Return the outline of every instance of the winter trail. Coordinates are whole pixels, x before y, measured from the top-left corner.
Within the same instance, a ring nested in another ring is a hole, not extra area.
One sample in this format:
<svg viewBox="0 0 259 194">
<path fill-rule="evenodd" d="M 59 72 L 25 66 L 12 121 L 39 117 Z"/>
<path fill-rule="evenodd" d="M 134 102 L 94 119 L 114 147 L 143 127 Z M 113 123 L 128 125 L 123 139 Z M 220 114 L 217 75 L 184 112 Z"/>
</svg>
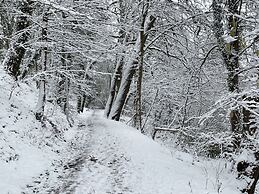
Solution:
<svg viewBox="0 0 259 194">
<path fill-rule="evenodd" d="M 84 158 L 77 175 L 74 180 L 68 183 L 61 193 L 90 194 L 127 194 L 131 193 L 138 194 L 213 194 L 219 193 L 228 194 L 239 194 L 234 181 L 234 177 L 230 176 L 224 166 L 220 164 L 192 162 L 191 156 L 177 151 L 173 153 L 140 133 L 136 129 L 129 127 L 124 124 L 104 119 L 98 111 L 90 114 L 81 115 L 81 126 L 80 131 L 87 134 L 85 141 L 82 141 L 86 150 L 82 156 Z M 217 179 L 215 179 L 215 174 L 218 174 Z M 216 168 L 212 168 L 214 164 Z"/>
</svg>

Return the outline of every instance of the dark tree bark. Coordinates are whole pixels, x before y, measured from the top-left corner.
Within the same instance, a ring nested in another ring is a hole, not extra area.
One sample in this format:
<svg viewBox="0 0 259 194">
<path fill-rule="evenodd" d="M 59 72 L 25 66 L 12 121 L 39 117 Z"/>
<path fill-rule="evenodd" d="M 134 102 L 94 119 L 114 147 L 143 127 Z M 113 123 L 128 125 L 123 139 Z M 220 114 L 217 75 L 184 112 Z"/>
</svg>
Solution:
<svg viewBox="0 0 259 194">
<path fill-rule="evenodd" d="M 44 112 L 46 100 L 46 78 L 44 74 L 44 73 L 47 69 L 48 53 L 48 45 L 47 47 L 48 39 L 48 27 L 47 29 L 48 23 L 48 12 L 46 11 L 43 16 L 42 38 L 42 42 L 46 43 L 43 46 L 41 53 L 41 59 L 40 68 L 42 72 L 42 75 L 40 76 L 39 85 L 39 92 L 38 101 L 36 109 L 36 119 L 40 121 L 43 121 Z"/>
<path fill-rule="evenodd" d="M 149 1 L 146 2 L 148 3 L 144 5 L 143 10 L 141 26 L 140 37 L 140 48 L 138 61 L 137 76 L 137 85 L 134 102 L 134 107 L 135 111 L 133 120 L 134 122 L 134 126 L 138 129 L 140 129 L 142 133 L 144 132 L 142 126 L 142 86 L 143 72 L 144 52 L 145 43 L 147 38 L 144 31 L 145 27 L 145 22 L 147 17 L 149 6 Z"/>
<path fill-rule="evenodd" d="M 229 92 L 234 93 L 239 93 L 239 78 L 237 73 L 239 69 L 239 62 L 240 40 L 241 30 L 238 18 L 234 15 L 240 13 L 241 4 L 242 2 L 238 0 L 227 0 L 227 7 L 230 14 L 227 18 L 227 21 L 229 33 L 228 35 L 234 39 L 230 43 L 226 43 L 223 39 L 224 33 L 223 25 L 224 17 L 224 11 L 222 5 L 222 0 L 213 0 L 212 6 L 214 11 L 214 33 L 217 39 L 219 48 L 220 48 L 221 52 L 226 68 L 228 71 L 228 75 L 227 79 L 228 87 Z M 230 118 L 231 130 L 234 132 L 239 132 L 241 128 L 241 119 L 239 110 L 232 110 L 230 114 Z"/>
<path fill-rule="evenodd" d="M 29 18 L 32 14 L 32 7 L 33 1 L 29 0 L 24 0 L 20 3 L 19 8 L 22 13 L 17 17 L 16 30 L 18 37 L 16 41 L 14 42 L 9 50 L 9 52 L 6 57 L 5 60 L 4 64 L 7 69 L 8 73 L 12 76 L 17 80 L 19 75 L 20 75 L 20 67 L 21 63 L 26 51 L 25 44 L 26 44 L 28 40 L 30 35 L 28 27 L 30 26 L 30 20 Z"/>
</svg>

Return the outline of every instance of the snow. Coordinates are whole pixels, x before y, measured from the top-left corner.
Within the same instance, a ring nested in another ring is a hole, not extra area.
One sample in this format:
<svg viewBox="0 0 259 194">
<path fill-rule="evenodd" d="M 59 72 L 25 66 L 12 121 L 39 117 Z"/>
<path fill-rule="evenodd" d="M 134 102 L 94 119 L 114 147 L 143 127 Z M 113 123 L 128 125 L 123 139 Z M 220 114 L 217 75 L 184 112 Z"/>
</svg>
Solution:
<svg viewBox="0 0 259 194">
<path fill-rule="evenodd" d="M 84 15 L 80 13 L 69 9 L 60 5 L 56 4 L 54 1 L 50 0 L 51 1 L 47 0 L 34 0 L 41 3 L 47 5 L 51 6 L 56 9 L 59 10 L 66 12 L 72 15 Z"/>
<path fill-rule="evenodd" d="M 49 193 L 104 194 L 126 193 L 141 194 L 238 194 L 241 186 L 235 175 L 231 170 L 231 166 L 228 162 L 221 159 L 215 160 L 208 160 L 172 149 L 170 150 L 125 124 L 105 119 L 102 111 L 87 110 L 75 118 L 75 126 L 71 127 L 66 123 L 64 115 L 55 107 L 51 107 L 57 111 L 46 111 L 49 119 L 55 123 L 63 135 L 58 136 L 48 123 L 45 128 L 36 120 L 34 114 L 37 101 L 38 90 L 32 85 L 23 83 L 16 83 L 0 69 L 0 118 L 0 194 L 38 193 L 45 194 Z"/>
<path fill-rule="evenodd" d="M 0 164 L 0 172 L 1 170 L 0 179 L 0 183 L 1 193 L 19 193 L 21 192 L 21 188 L 32 181 L 32 177 L 40 175 L 39 174 L 39 173 L 49 166 L 49 160 L 50 156 L 36 148 L 35 147 L 26 145 L 22 142 L 12 142 L 15 146 L 14 148 L 21 157 L 16 161 L 6 163 L 8 162 L 1 161 Z M 19 143 L 19 148 L 18 146 Z"/>
<path fill-rule="evenodd" d="M 86 129 L 91 131 L 92 141 L 96 143 L 87 144 L 87 149 L 86 153 L 89 159 L 85 162 L 84 167 L 80 173 L 78 179 L 74 185 L 76 185 L 75 193 L 79 194 L 84 193 L 116 193 L 167 194 L 171 193 L 184 194 L 188 193 L 201 194 L 215 193 L 232 194 L 238 194 L 238 183 L 230 172 L 230 168 L 225 161 L 221 160 L 209 161 L 194 161 L 191 155 L 177 151 L 173 152 L 155 142 L 149 138 L 143 135 L 135 129 L 127 126 L 121 123 L 108 120 L 101 117 L 101 113 L 94 113 L 89 119 L 89 113 L 87 114 L 88 119 L 83 119 L 91 123 L 90 127 Z M 97 160 L 92 162 L 91 157 Z"/>
<path fill-rule="evenodd" d="M 27 184 L 31 183 L 33 179 L 50 166 L 53 160 L 58 158 L 57 154 L 52 151 L 53 147 L 51 148 L 45 145 L 46 141 L 44 140 L 49 132 L 47 129 L 45 135 L 42 132 L 42 128 L 40 123 L 35 121 L 34 110 L 37 99 L 36 89 L 24 83 L 15 83 L 5 72 L 1 66 L 0 71 L 0 128 L 0 193 L 3 194 L 9 193 L 10 194 L 19 194 Z"/>
<path fill-rule="evenodd" d="M 237 39 L 231 36 L 227 35 L 223 36 L 223 38 L 226 44 L 227 43 L 228 44 L 237 40 Z"/>
</svg>

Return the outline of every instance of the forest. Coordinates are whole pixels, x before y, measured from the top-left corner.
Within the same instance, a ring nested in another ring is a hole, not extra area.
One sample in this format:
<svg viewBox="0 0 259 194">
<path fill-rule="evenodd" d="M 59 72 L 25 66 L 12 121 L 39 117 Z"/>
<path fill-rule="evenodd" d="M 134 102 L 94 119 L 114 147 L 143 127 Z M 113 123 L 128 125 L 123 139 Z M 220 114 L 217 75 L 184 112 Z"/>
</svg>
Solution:
<svg viewBox="0 0 259 194">
<path fill-rule="evenodd" d="M 210 194 L 214 193 L 235 194 L 259 194 L 259 101 L 259 0 L 0 0 L 0 167 L 0 183 L 0 193 L 67 193 L 90 194 L 94 193 L 179 194 Z M 181 180 L 186 189 L 181 189 L 163 177 L 177 181 Z M 193 175 L 198 177 L 205 173 L 203 182 L 195 182 L 197 178 L 186 180 Z M 178 168 L 183 169 L 177 173 L 172 173 Z M 140 168 L 132 167 L 143 164 Z M 156 171 L 148 171 L 154 167 Z M 155 177 L 161 177 L 160 182 Z"/>
</svg>

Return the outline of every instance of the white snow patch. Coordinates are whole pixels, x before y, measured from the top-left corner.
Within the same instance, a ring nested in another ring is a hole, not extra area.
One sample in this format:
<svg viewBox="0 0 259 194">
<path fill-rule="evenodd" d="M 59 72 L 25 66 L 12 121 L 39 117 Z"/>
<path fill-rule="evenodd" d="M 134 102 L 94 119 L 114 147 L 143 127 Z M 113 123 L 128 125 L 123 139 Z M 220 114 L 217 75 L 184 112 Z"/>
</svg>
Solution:
<svg viewBox="0 0 259 194">
<path fill-rule="evenodd" d="M 236 41 L 237 39 L 229 35 L 226 35 L 222 37 L 224 39 L 225 43 L 229 44 L 230 43 Z"/>
</svg>

